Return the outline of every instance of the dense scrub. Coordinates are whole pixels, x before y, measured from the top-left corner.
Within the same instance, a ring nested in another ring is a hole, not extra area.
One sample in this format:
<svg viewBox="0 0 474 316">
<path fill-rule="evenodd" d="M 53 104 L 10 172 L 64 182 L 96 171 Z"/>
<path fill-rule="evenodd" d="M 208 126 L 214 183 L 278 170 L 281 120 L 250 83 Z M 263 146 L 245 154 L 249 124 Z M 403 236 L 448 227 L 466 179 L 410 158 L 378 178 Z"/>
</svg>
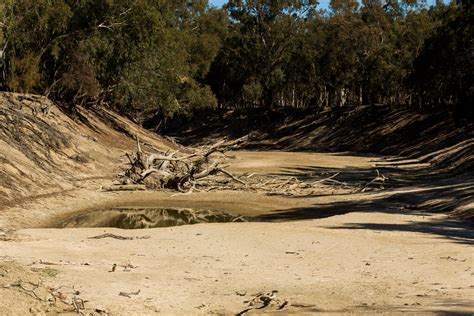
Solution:
<svg viewBox="0 0 474 316">
<path fill-rule="evenodd" d="M 76 104 L 95 104 L 106 102 L 126 114 L 140 121 L 172 116 L 176 113 L 192 113 L 196 108 L 231 107 L 282 107 L 329 108 L 375 104 L 432 108 L 438 107 L 452 109 L 461 118 L 472 118 L 473 70 L 473 15 L 470 4 L 461 2 L 445 5 L 441 0 L 434 7 L 415 0 L 397 1 L 363 0 L 361 4 L 354 0 L 333 0 L 327 10 L 320 10 L 315 0 L 271 1 L 261 0 L 243 1 L 231 0 L 221 9 L 210 7 L 206 0 L 193 1 L 55 0 L 7 0 L 0 3 L 0 49 L 1 89 L 45 94 L 72 107 Z"/>
<path fill-rule="evenodd" d="M 201 82 L 218 50 L 221 39 L 225 33 L 225 17 L 222 11 L 209 8 L 204 1 L 193 1 L 192 6 L 185 1 L 128 1 L 88 0 L 84 1 L 62 0 L 13 0 L 0 3 L 2 55 L 2 85 L 4 89 L 21 92 L 37 92 L 72 105 L 77 104 L 98 103 L 106 101 L 114 105 L 122 112 L 138 119 L 158 113 L 165 115 L 181 110 L 204 104 L 211 106 L 217 102 L 210 89 Z"/>
</svg>

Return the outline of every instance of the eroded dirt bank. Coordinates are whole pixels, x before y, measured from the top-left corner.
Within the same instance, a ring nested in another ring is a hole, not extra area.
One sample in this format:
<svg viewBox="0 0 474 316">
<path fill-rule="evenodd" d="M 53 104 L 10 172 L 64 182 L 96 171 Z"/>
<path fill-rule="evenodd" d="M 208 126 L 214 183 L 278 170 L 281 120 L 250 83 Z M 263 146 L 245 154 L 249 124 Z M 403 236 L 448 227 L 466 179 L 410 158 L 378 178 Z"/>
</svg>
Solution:
<svg viewBox="0 0 474 316">
<path fill-rule="evenodd" d="M 348 106 L 327 111 L 320 109 L 297 109 L 293 108 L 222 110 L 197 112 L 194 118 L 179 117 L 161 126 L 160 132 L 176 136 L 184 143 L 189 145 L 205 143 L 210 140 L 226 136 L 234 138 L 249 134 L 252 136 L 246 145 L 246 149 L 324 152 L 342 152 L 346 151 L 354 153 L 386 155 L 418 159 L 437 167 L 437 172 L 460 173 L 474 169 L 474 122 L 455 116 L 447 110 L 425 111 L 412 108 L 381 106 L 374 106 L 355 107 Z M 148 124 L 154 128 L 153 121 Z"/>
<path fill-rule="evenodd" d="M 145 130 L 128 120 L 107 109 L 98 109 L 94 111 L 78 107 L 75 113 L 68 114 L 49 100 L 40 96 L 1 92 L 0 100 L 0 210 L 39 198 L 46 197 L 56 194 L 69 194 L 97 180 L 110 179 L 117 171 L 124 158 L 124 154 L 133 146 L 135 137 L 139 136 L 145 148 L 168 149 L 176 149 L 175 145 L 163 138 Z"/>
</svg>

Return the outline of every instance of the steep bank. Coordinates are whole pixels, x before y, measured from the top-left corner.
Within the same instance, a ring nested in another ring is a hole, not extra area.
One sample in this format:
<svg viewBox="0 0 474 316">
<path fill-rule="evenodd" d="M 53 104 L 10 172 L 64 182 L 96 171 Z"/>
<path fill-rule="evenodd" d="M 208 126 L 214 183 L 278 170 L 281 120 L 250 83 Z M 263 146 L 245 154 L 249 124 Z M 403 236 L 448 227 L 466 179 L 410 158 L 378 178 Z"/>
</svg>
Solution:
<svg viewBox="0 0 474 316">
<path fill-rule="evenodd" d="M 174 145 L 153 133 L 147 131 L 130 121 L 106 109 L 89 110 L 79 107 L 74 115 L 66 114 L 51 101 L 39 96 L 8 93 L 0 93 L 0 203 L 4 208 L 37 197 L 77 189 L 76 181 L 105 177 L 110 179 L 117 171 L 125 152 L 134 146 L 134 138 L 136 134 L 147 146 L 162 149 L 173 147 Z"/>
<path fill-rule="evenodd" d="M 357 153 L 399 156 L 421 160 L 434 166 L 440 171 L 444 170 L 459 173 L 474 169 L 474 124 L 461 121 L 446 110 L 430 113 L 404 108 L 396 109 L 383 106 L 367 106 L 359 108 L 345 108 L 323 112 L 315 112 L 315 110 L 286 109 L 264 110 L 259 109 L 206 112 L 198 112 L 192 119 L 176 118 L 161 129 L 162 133 L 177 137 L 185 144 L 201 143 L 224 136 L 237 137 L 248 134 L 252 136 L 246 148 L 255 149 L 298 151 L 334 152 L 348 151 Z"/>
</svg>

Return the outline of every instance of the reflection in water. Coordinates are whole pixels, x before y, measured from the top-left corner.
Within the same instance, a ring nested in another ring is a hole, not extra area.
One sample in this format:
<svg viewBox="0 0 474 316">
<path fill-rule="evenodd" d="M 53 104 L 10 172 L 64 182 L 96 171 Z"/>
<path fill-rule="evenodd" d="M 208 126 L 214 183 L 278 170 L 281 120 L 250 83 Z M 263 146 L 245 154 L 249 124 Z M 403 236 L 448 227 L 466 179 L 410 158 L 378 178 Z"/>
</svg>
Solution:
<svg viewBox="0 0 474 316">
<path fill-rule="evenodd" d="M 215 212 L 204 210 L 198 210 L 179 208 L 152 208 L 146 207 L 140 208 L 114 208 L 92 211 L 72 217 L 60 223 L 57 227 L 58 228 L 111 227 L 125 229 L 138 229 L 175 226 L 203 223 L 243 222 L 247 222 L 247 218 L 222 212 Z"/>
</svg>

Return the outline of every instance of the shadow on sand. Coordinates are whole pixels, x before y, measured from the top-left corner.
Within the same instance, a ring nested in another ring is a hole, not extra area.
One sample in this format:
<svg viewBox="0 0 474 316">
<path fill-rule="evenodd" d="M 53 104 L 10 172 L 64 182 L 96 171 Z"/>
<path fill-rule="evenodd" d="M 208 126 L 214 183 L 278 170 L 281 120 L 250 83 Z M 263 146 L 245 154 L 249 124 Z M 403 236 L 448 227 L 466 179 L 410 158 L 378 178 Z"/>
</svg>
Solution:
<svg viewBox="0 0 474 316">
<path fill-rule="evenodd" d="M 259 216 L 254 220 L 263 221 L 287 221 L 317 219 L 346 214 L 352 212 L 374 212 L 392 214 L 406 214 L 426 216 L 430 216 L 436 213 L 452 213 L 458 210 L 462 210 L 462 214 L 458 213 L 458 218 L 450 218 L 438 220 L 391 224 L 383 223 L 360 223 L 348 224 L 338 227 L 332 227 L 332 229 L 365 229 L 383 231 L 394 231 L 417 232 L 435 235 L 439 237 L 466 244 L 474 244 L 473 216 L 474 210 L 468 206 L 474 204 L 474 172 L 451 177 L 446 174 L 438 174 L 432 168 L 404 169 L 393 167 L 362 169 L 353 168 L 349 169 L 325 169 L 317 167 L 309 168 L 300 168 L 285 171 L 279 175 L 296 177 L 303 181 L 314 181 L 315 177 L 323 178 L 336 172 L 340 172 L 336 180 L 358 188 L 373 179 L 377 169 L 390 179 L 384 185 L 384 189 L 376 188 L 376 192 L 359 193 L 350 201 L 331 202 L 326 204 L 314 204 L 310 206 L 281 210 Z M 305 196 L 310 197 L 322 196 L 321 194 Z M 461 216 L 465 220 L 459 220 Z"/>
</svg>

